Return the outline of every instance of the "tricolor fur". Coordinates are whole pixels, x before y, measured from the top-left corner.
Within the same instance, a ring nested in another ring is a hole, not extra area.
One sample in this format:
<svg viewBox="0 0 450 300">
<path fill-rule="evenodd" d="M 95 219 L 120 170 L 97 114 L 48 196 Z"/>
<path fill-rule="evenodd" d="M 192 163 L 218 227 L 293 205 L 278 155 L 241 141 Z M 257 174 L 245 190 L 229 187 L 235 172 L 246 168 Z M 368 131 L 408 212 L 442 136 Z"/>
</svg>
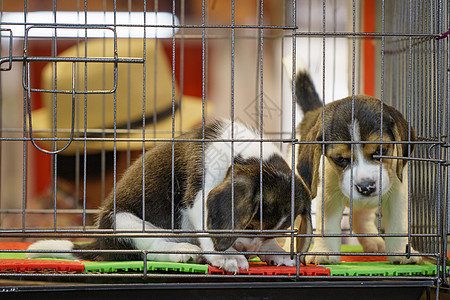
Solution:
<svg viewBox="0 0 450 300">
<path fill-rule="evenodd" d="M 399 111 L 375 98 L 364 95 L 357 95 L 323 105 L 316 92 L 307 72 L 301 70 L 296 79 L 297 101 L 304 113 L 304 117 L 297 129 L 297 138 L 301 141 L 316 142 L 329 141 L 335 142 L 344 141 L 348 143 L 300 144 L 296 145 L 296 170 L 310 188 L 312 196 L 316 201 L 316 234 L 340 234 L 344 208 L 352 203 L 352 228 L 355 233 L 379 235 L 378 227 L 375 223 L 375 214 L 378 210 L 381 194 L 381 210 L 385 234 L 407 234 L 408 206 L 408 175 L 405 160 L 384 158 L 380 160 L 379 156 L 408 157 L 414 148 L 406 143 L 397 144 L 380 142 L 404 142 L 416 140 L 415 132 Z M 365 252 L 406 253 L 407 237 L 358 237 Z M 341 237 L 319 237 L 314 238 L 313 248 L 309 252 L 340 252 Z M 307 255 L 307 262 L 319 264 L 336 263 L 340 261 L 340 256 L 322 255 Z M 392 263 L 421 263 L 422 259 L 417 256 L 389 256 Z M 374 142 L 370 143 L 351 144 L 347 142 Z"/>
<path fill-rule="evenodd" d="M 274 239 L 261 237 L 257 234 L 253 237 L 205 235 L 210 230 L 277 230 L 289 228 L 291 221 L 291 186 L 294 179 L 294 214 L 302 219 L 299 232 L 312 234 L 310 218 L 310 193 L 298 176 L 292 177 L 292 171 L 275 145 L 265 142 L 261 146 L 260 142 L 237 141 L 233 143 L 221 141 L 235 139 L 253 140 L 261 138 L 259 133 L 241 124 L 222 120 L 211 123 L 203 129 L 195 129 L 179 137 L 187 141 L 161 143 L 148 151 L 129 168 L 118 183 L 115 193 L 111 193 L 104 204 L 98 217 L 98 226 L 101 230 L 114 228 L 118 233 L 125 231 L 143 234 L 143 230 L 150 234 L 152 230 L 170 229 L 202 232 L 202 238 L 180 238 L 175 234 L 157 238 L 139 237 L 118 238 L 114 237 L 100 238 L 89 244 L 79 245 L 64 241 L 41 241 L 32 245 L 28 250 L 63 250 L 127 249 L 148 250 L 148 260 L 178 262 L 196 261 L 204 258 L 210 264 L 232 272 L 248 268 L 247 258 L 243 255 L 201 254 L 197 252 L 238 251 L 285 252 Z M 98 253 L 80 252 L 66 255 L 70 258 L 77 258 L 99 260 L 142 260 L 142 253 Z M 295 260 L 281 253 L 277 255 L 259 255 L 262 260 L 274 265 L 295 265 Z M 301 239 L 300 248 L 305 252 L 309 248 L 310 238 Z M 142 187 L 143 162 L 145 166 L 145 196 Z M 36 257 L 40 254 L 29 253 L 28 257 Z M 234 212 L 232 212 L 232 193 L 234 197 Z M 203 139 L 207 142 L 193 141 Z"/>
</svg>

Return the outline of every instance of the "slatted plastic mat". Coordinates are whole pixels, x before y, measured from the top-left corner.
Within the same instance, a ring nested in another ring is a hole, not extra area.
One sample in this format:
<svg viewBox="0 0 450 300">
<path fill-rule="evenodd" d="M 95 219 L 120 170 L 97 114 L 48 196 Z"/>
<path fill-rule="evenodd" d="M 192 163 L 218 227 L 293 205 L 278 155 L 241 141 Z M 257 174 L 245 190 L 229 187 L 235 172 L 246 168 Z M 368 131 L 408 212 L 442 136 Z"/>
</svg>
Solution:
<svg viewBox="0 0 450 300">
<path fill-rule="evenodd" d="M 240 269 L 239 274 L 240 275 L 285 275 L 292 276 L 297 274 L 297 268 L 294 266 L 290 267 L 286 266 L 269 266 L 265 263 L 261 262 L 249 262 L 249 269 L 247 270 Z M 299 266 L 299 276 L 330 276 L 330 270 L 321 266 L 310 265 L 306 266 Z M 224 270 L 219 268 L 210 266 L 209 269 L 209 274 L 220 275 L 231 275 L 234 273 L 224 271 Z"/>
<path fill-rule="evenodd" d="M 106 273 L 139 272 L 144 271 L 144 261 L 119 261 L 109 262 L 80 261 L 56 259 L 26 259 L 25 254 L 13 250 L 25 250 L 30 243 L 0 243 L 0 249 L 4 251 L 0 253 L 0 272 L 28 272 L 32 271 L 43 272 L 61 272 Z M 299 276 L 409 276 L 431 276 L 436 275 L 437 269 L 433 263 L 426 262 L 422 265 L 392 265 L 385 256 L 348 255 L 341 257 L 341 263 L 334 265 L 325 265 L 321 266 L 309 265 L 299 267 Z M 147 261 L 147 272 L 162 273 L 186 273 L 226 275 L 232 274 L 219 268 L 201 264 L 176 263 Z M 250 261 L 250 266 L 248 270 L 240 270 L 239 275 L 282 275 L 293 276 L 297 274 L 297 267 L 277 266 L 269 266 L 256 258 Z M 357 253 L 362 251 L 360 246 L 343 246 L 342 252 Z"/>
</svg>

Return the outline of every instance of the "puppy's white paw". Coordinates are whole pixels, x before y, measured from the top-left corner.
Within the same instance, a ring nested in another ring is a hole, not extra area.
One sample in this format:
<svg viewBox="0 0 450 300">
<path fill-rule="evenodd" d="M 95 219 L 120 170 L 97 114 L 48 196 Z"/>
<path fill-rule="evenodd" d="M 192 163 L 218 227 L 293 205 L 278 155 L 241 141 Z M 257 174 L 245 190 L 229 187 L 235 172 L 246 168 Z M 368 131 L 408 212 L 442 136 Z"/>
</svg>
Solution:
<svg viewBox="0 0 450 300">
<path fill-rule="evenodd" d="M 307 255 L 306 258 L 306 263 L 309 264 L 321 265 L 326 264 L 336 264 L 340 262 L 340 256 L 322 255 Z"/>
<path fill-rule="evenodd" d="M 336 264 L 340 262 L 340 256 L 338 255 L 311 255 L 307 254 L 305 259 L 307 264 L 317 264 L 315 265 L 324 264 Z M 319 238 L 310 251 L 308 252 L 317 253 L 324 253 L 339 252 L 340 245 L 337 250 L 331 249 L 336 247 L 329 247 L 329 245 L 323 245 L 324 243 L 323 244 Z"/>
<path fill-rule="evenodd" d="M 362 247 L 364 252 L 373 253 L 378 253 L 385 252 L 386 247 L 384 239 L 380 237 L 359 237 L 358 239 Z"/>
<path fill-rule="evenodd" d="M 423 258 L 420 256 L 410 256 L 410 258 L 406 258 L 407 244 L 407 238 L 399 238 L 393 237 L 395 238 L 386 238 L 386 253 L 400 253 L 406 254 L 401 256 L 388 256 L 388 258 L 392 264 L 423 264 Z M 411 253 L 419 253 L 416 249 L 411 248 Z"/>
<path fill-rule="evenodd" d="M 179 262 L 183 263 L 191 261 L 197 261 L 199 257 L 199 255 L 198 254 L 190 253 L 179 253 L 175 254 L 170 254 L 168 259 L 172 262 Z M 188 243 L 178 243 L 172 250 L 172 251 L 183 252 L 198 252 L 202 250 L 197 246 L 189 243 Z"/>
<path fill-rule="evenodd" d="M 261 261 L 265 262 L 269 265 L 280 266 L 282 265 L 287 266 L 294 266 L 297 264 L 296 263 L 295 259 L 291 259 L 289 255 L 259 255 L 259 257 L 261 260 Z"/>
<path fill-rule="evenodd" d="M 391 262 L 393 264 L 423 264 L 423 260 L 422 257 L 412 256 L 409 259 L 404 256 L 388 256 L 388 258 Z"/>
<path fill-rule="evenodd" d="M 29 246 L 27 250 L 47 250 L 56 251 L 54 250 L 63 251 L 69 251 L 73 250 L 73 246 L 74 246 L 72 242 L 67 240 L 42 240 L 34 243 Z M 75 259 L 74 255 L 70 253 L 58 253 L 54 252 L 46 253 L 30 253 L 25 254 L 27 258 L 50 258 L 71 259 Z"/>
<path fill-rule="evenodd" d="M 423 258 L 420 256 L 410 256 L 410 258 L 408 258 L 405 256 L 388 256 L 388 258 L 392 264 L 423 264 Z M 419 252 L 411 248 L 411 253 L 417 253 Z"/>
<path fill-rule="evenodd" d="M 247 259 L 242 255 L 208 255 L 206 258 L 211 265 L 218 267 L 225 270 L 225 271 L 230 272 L 235 274 L 239 273 L 239 269 L 241 269 L 248 270 L 249 266 Z"/>
</svg>

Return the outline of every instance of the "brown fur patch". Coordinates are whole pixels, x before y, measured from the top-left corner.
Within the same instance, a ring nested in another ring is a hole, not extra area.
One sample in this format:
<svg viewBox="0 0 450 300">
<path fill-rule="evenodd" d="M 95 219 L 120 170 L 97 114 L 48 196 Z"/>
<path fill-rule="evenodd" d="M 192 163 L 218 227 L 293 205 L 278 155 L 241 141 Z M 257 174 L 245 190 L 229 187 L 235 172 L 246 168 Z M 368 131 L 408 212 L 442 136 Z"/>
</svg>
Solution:
<svg viewBox="0 0 450 300">
<path fill-rule="evenodd" d="M 327 148 L 326 155 L 328 157 L 341 157 L 345 158 L 350 159 L 351 153 L 351 148 L 350 144 L 332 144 Z"/>
</svg>

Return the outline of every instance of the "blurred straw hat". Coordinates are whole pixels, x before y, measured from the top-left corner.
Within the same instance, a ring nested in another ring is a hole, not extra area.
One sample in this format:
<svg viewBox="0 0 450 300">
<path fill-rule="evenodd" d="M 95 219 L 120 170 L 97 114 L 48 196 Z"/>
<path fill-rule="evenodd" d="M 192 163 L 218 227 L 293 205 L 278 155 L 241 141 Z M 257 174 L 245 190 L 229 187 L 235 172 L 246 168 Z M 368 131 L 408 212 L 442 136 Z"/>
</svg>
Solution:
<svg viewBox="0 0 450 300">
<path fill-rule="evenodd" d="M 42 90 L 72 91 L 73 81 L 77 92 L 86 92 L 86 113 L 87 125 L 85 129 L 85 94 L 76 94 L 75 99 L 74 138 L 85 138 L 95 138 L 86 142 L 86 152 L 96 153 L 102 150 L 113 150 L 114 126 L 114 93 L 90 93 L 96 91 L 114 90 L 114 63 L 87 62 L 86 83 L 85 87 L 85 62 L 76 62 L 73 71 L 73 61 L 56 63 L 50 63 L 45 66 L 42 73 Z M 174 123 L 175 136 L 202 122 L 202 98 L 188 96 L 183 96 L 180 102 L 178 86 L 175 86 L 175 104 L 173 104 L 172 66 L 163 50 L 161 42 L 154 39 L 147 39 L 145 49 L 145 139 L 172 138 L 172 127 Z M 116 150 L 142 149 L 143 129 L 144 67 L 143 63 L 117 63 L 116 113 Z M 37 144 L 46 150 L 54 151 L 55 117 L 56 116 L 56 130 L 57 150 L 62 149 L 67 143 L 71 133 L 72 115 L 72 93 L 56 93 L 43 92 L 43 107 L 32 112 L 32 136 L 38 140 Z M 114 39 L 90 39 L 87 43 L 87 58 L 114 58 Z M 117 57 L 122 58 L 144 58 L 143 39 L 117 39 Z M 85 43 L 80 43 L 63 52 L 57 57 L 85 58 Z M 84 151 L 84 140 L 74 141 L 59 154 L 70 155 Z M 123 138 L 128 139 L 142 139 L 139 141 L 119 140 Z M 147 141 L 145 146 L 152 145 L 153 141 Z M 55 114 L 55 94 L 57 101 Z M 72 76 L 75 70 L 75 82 Z M 173 105 L 176 107 L 173 115 Z M 106 137 L 107 141 L 101 140 Z"/>
</svg>

